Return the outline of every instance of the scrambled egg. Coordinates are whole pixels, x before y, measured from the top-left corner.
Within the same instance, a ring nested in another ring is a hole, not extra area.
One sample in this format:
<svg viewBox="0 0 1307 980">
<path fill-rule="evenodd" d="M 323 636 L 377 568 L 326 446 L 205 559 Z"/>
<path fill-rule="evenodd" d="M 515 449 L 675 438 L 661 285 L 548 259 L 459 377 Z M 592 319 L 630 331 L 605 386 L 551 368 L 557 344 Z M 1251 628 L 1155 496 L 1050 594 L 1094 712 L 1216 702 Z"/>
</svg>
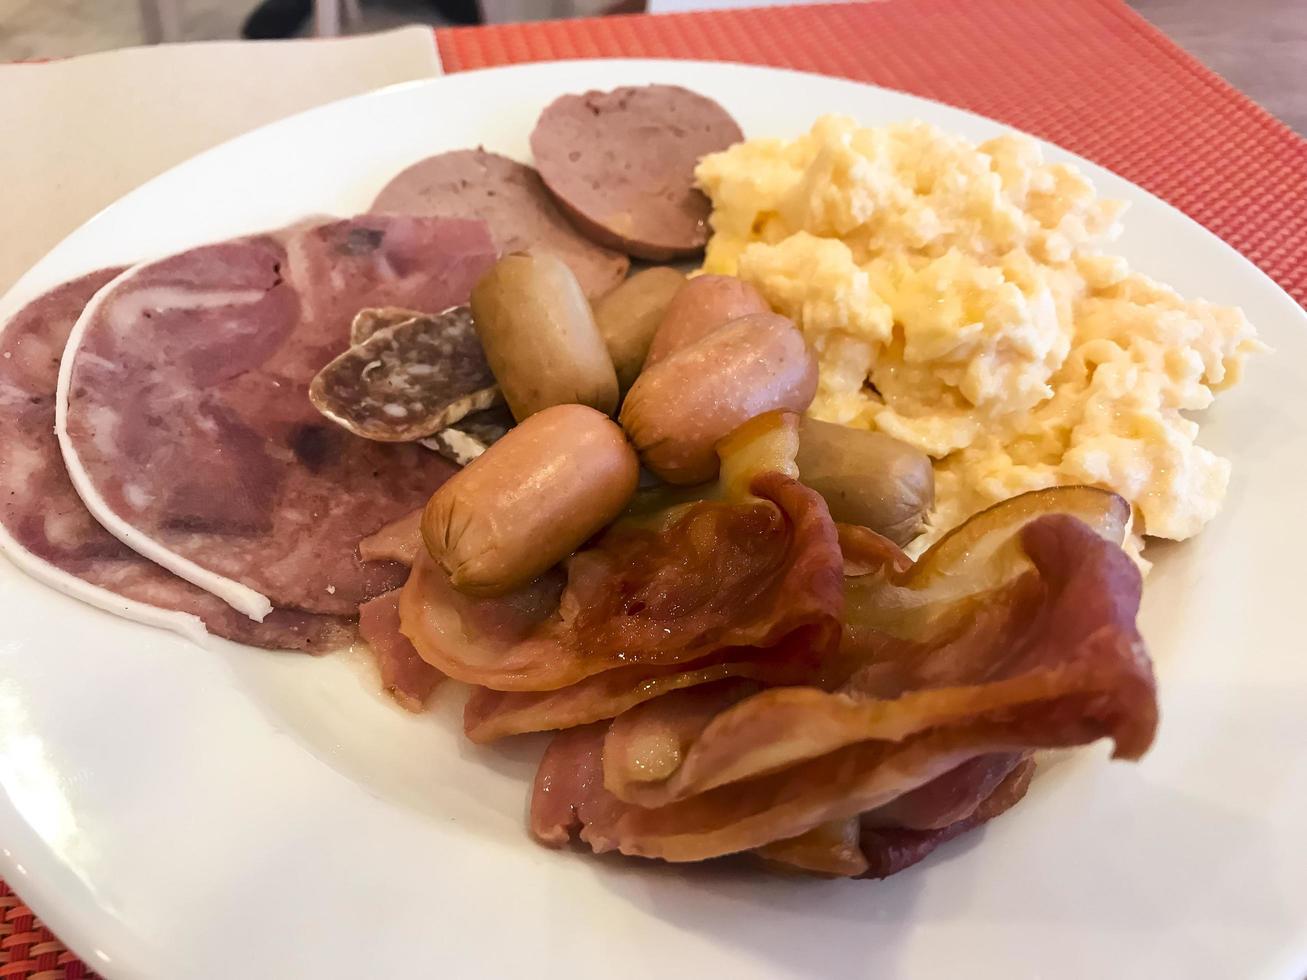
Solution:
<svg viewBox="0 0 1307 980">
<path fill-rule="evenodd" d="M 1199 427 L 1183 413 L 1207 408 L 1216 392 L 1237 382 L 1245 355 L 1261 347 L 1241 310 L 1183 299 L 1170 288 L 1130 271 L 1124 260 L 1101 250 L 1119 234 L 1123 203 L 1100 199 L 1075 167 L 1045 162 L 1037 143 L 1012 134 L 977 145 L 919 121 L 866 129 L 848 118 L 827 115 L 796 140 L 754 139 L 702 159 L 695 177 L 714 205 L 704 271 L 737 275 L 755 285 L 777 311 L 794 318 L 819 356 L 820 383 L 810 414 L 829 421 L 881 430 L 920 448 L 936 459 L 937 507 L 922 545 L 982 508 L 1027 490 L 1077 482 L 1111 488 L 1133 503 L 1136 553 L 1142 533 L 1178 540 L 1193 535 L 1216 514 L 1226 491 L 1231 464 L 1195 443 Z"/>
</svg>

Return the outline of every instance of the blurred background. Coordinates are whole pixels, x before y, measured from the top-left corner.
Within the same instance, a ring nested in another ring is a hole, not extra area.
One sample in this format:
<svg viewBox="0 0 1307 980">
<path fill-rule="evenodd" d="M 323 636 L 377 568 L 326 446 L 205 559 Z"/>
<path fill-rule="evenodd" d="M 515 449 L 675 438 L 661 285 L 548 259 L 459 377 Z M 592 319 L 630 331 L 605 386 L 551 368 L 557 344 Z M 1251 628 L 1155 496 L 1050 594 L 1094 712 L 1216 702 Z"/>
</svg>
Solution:
<svg viewBox="0 0 1307 980">
<path fill-rule="evenodd" d="M 776 5 L 765 0 L 263 0 L 48 0 L 0 0 L 0 62 L 56 58 L 165 40 L 185 41 L 368 33 L 412 23 L 442 25 L 548 19 L 552 18 Z M 1303 134 L 1307 128 L 1307 0 L 1127 0 L 1132 6 L 1185 48 Z M 909 2 L 905 0 L 870 0 L 874 2 Z"/>
</svg>

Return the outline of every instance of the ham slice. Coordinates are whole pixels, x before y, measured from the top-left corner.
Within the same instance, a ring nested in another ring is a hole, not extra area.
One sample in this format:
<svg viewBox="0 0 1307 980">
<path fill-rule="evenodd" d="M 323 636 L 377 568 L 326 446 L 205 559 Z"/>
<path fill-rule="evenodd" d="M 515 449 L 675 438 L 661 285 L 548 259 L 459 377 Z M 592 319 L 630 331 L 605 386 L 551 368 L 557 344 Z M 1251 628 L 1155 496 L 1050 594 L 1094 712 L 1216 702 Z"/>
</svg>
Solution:
<svg viewBox="0 0 1307 980">
<path fill-rule="evenodd" d="M 107 269 L 91 273 L 42 295 L 16 314 L 0 332 L 0 549 L 30 574 L 62 592 L 117 615 L 177 631 L 203 642 L 207 632 L 255 646 L 318 652 L 349 644 L 354 628 L 349 618 L 276 609 L 261 622 L 253 621 L 218 599 L 137 554 L 104 529 L 86 509 L 68 478 L 54 432 L 56 387 L 60 362 L 68 336 L 79 314 L 95 293 L 123 270 Z"/>
<path fill-rule="evenodd" d="M 471 285 L 494 261 L 495 251 L 484 223 L 458 219 L 363 216 L 355 219 L 312 223 L 282 232 L 209 245 L 133 268 L 103 288 L 80 316 L 63 359 L 56 409 L 60 443 L 74 485 L 94 516 L 127 545 L 258 620 L 274 605 L 325 615 L 353 616 L 361 603 L 401 585 L 405 572 L 395 563 L 364 563 L 355 554 L 359 538 L 421 505 L 453 468 L 417 445 L 383 445 L 356 437 L 323 419 L 308 400 L 307 385 L 322 366 L 348 345 L 351 320 L 361 308 L 390 305 L 435 312 L 466 301 Z"/>
</svg>

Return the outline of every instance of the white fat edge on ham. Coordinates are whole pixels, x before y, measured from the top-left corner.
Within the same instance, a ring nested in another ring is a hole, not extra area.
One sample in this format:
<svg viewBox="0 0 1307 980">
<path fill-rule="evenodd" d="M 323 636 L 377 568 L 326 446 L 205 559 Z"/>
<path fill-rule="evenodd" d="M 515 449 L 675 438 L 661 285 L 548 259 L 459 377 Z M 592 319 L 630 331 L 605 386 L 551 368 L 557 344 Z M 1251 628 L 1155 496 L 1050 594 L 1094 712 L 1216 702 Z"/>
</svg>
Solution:
<svg viewBox="0 0 1307 980">
<path fill-rule="evenodd" d="M 0 552 L 18 569 L 37 581 L 69 597 L 115 615 L 150 626 L 171 630 L 201 645 L 208 645 L 211 638 L 203 621 L 195 615 L 167 609 L 124 597 L 112 591 L 90 583 L 58 567 L 30 551 L 12 536 L 4 525 L 0 523 Z M 16 313 L 0 327 L 0 337 L 18 317 Z"/>
<path fill-rule="evenodd" d="M 128 269 L 100 289 L 83 310 L 70 333 L 60 364 L 55 401 L 55 430 L 64 462 L 73 487 L 92 516 L 117 539 L 141 555 L 189 582 L 221 599 L 233 608 L 257 622 L 262 622 L 274 607 L 267 596 L 239 582 L 213 572 L 174 552 L 119 517 L 96 489 L 67 432 L 69 398 L 73 368 L 82 339 L 99 309 L 112 294 L 146 267 L 157 263 L 156 259 L 140 263 Z M 115 596 L 119 604 L 126 600 Z"/>
<path fill-rule="evenodd" d="M 32 578 L 71 598 L 120 617 L 154 627 L 171 630 L 203 646 L 209 646 L 212 638 L 201 619 L 191 614 L 167 609 L 127 598 L 109 590 L 92 584 L 59 568 L 29 551 L 11 536 L 6 528 L 0 525 L 0 552 L 20 570 Z"/>
</svg>

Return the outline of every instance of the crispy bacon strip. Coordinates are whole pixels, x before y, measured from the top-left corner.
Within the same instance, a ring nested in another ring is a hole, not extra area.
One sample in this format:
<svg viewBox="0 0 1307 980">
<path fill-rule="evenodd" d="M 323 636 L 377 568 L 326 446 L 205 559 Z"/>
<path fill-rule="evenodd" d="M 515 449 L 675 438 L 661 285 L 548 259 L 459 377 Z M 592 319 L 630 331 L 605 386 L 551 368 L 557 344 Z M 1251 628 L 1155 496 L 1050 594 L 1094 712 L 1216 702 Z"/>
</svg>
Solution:
<svg viewBox="0 0 1307 980">
<path fill-rule="evenodd" d="M 1003 812 L 1024 796 L 1035 763 L 1018 755 L 981 756 L 869 813 L 820 825 L 798 837 L 766 845 L 753 852 L 777 868 L 834 876 L 886 877 L 923 859 L 938 846 Z"/>
<path fill-rule="evenodd" d="M 620 522 L 567 563 L 567 583 L 556 608 L 545 616 L 539 590 L 492 600 L 477 600 L 455 593 L 441 570 L 420 549 L 401 601 L 402 629 L 427 662 L 456 679 L 502 691 L 551 691 L 630 664 L 657 666 L 695 663 L 727 647 L 773 647 L 802 629 L 814 656 L 821 656 L 837 643 L 843 600 L 842 560 L 835 528 L 820 496 L 789 477 L 771 471 L 752 480 L 756 501 L 703 501 L 685 506 L 668 522 Z M 531 611 L 528 616 L 503 616 L 519 606 Z"/>
<path fill-rule="evenodd" d="M 932 627 L 922 642 L 864 629 L 851 642 L 866 658 L 867 667 L 839 692 L 783 687 L 744 697 L 724 710 L 702 710 L 704 691 L 677 692 L 633 709 L 614 721 L 604 749 L 605 787 L 632 805 L 596 835 L 621 852 L 684 862 L 752 849 L 888 805 L 978 757 L 1084 744 L 1105 736 L 1115 739 L 1117 756 L 1135 759 L 1149 746 L 1157 720 L 1152 672 L 1134 625 L 1140 585 L 1137 569 L 1120 549 L 1074 518 L 1052 514 L 1017 528 L 1016 543 L 1028 567 L 978 601 L 946 576 L 948 600 L 942 608 L 969 615 L 962 628 L 916 608 L 914 618 Z M 979 608 L 1002 611 L 976 617 Z"/>
<path fill-rule="evenodd" d="M 801 762 L 867 739 L 899 740 L 921 731 L 1098 688 L 1141 693 L 1127 707 L 1153 703 L 1152 673 L 1135 626 L 1140 587 L 1139 573 L 1121 549 L 1067 515 L 1049 515 L 1035 521 L 997 544 L 982 536 L 974 547 L 995 554 L 1008 547 L 1008 538 L 1020 538 L 1022 561 L 1008 557 L 1009 581 L 995 585 L 992 565 L 979 566 L 983 591 L 967 594 L 964 581 L 973 550 L 959 550 L 948 558 L 959 574 L 930 552 L 908 572 L 882 571 L 850 580 L 843 652 L 867 665 L 839 692 L 832 693 L 808 687 L 772 690 L 715 719 L 670 779 L 655 783 L 644 769 L 623 765 L 624 755 L 648 761 L 640 736 L 643 719 L 664 709 L 657 702 L 631 710 L 615 724 L 606 756 L 606 785 L 622 799 L 655 807 L 728 783 Z M 1150 713 L 1125 715 L 1139 726 L 1114 730 L 1120 755 L 1134 759 L 1148 746 L 1156 720 L 1154 705 Z M 916 637 L 898 636 L 875 628 L 881 621 L 900 631 L 909 623 L 920 632 Z M 902 594 L 893 608 L 882 601 L 888 589 Z M 1098 656 L 1099 646 L 1111 646 L 1112 656 Z"/>
<path fill-rule="evenodd" d="M 614 717 L 635 706 L 667 693 L 731 678 L 754 680 L 763 686 L 821 683 L 826 677 L 840 677 L 839 662 L 817 656 L 822 634 L 800 629 L 770 648 L 731 647 L 689 664 L 621 666 L 589 677 L 556 691 L 530 692 L 502 692 L 476 686 L 465 705 L 463 730 L 472 741 L 482 743 L 517 734 L 568 728 Z"/>
<path fill-rule="evenodd" d="M 832 876 L 884 878 L 923 859 L 938 846 L 1004 812 L 1023 797 L 1034 769 L 1032 761 L 1007 759 L 1000 767 L 1005 774 L 995 787 L 989 779 L 995 764 L 990 756 L 956 768 L 902 798 L 912 800 L 911 811 L 920 823 L 941 826 L 926 830 L 894 825 L 886 807 L 863 816 L 825 822 L 801 835 L 758 847 L 753 853 L 769 865 L 791 871 Z M 559 733 L 548 746 L 533 787 L 530 817 L 531 831 L 538 841 L 552 847 L 562 847 L 576 835 L 598 852 L 616 850 L 620 841 L 619 824 L 623 816 L 639 809 L 617 799 L 602 786 L 602 753 L 606 724 L 592 724 Z M 948 807 L 964 797 L 969 800 L 966 816 L 943 824 Z"/>
<path fill-rule="evenodd" d="M 755 854 L 767 864 L 778 870 L 793 871 L 836 877 L 857 877 L 868 871 L 868 862 L 861 848 L 862 827 L 856 817 L 822 824 L 797 837 L 772 843 L 756 849 Z"/>
</svg>

